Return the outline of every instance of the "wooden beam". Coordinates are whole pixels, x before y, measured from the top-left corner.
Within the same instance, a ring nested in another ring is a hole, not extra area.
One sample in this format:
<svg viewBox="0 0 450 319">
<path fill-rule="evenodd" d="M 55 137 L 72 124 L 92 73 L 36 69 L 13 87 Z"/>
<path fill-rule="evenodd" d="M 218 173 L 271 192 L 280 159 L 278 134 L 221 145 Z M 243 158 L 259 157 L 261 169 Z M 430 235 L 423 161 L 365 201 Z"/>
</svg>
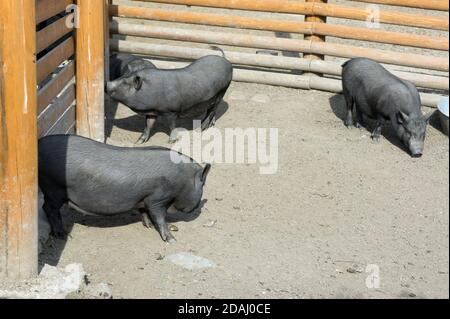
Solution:
<svg viewBox="0 0 450 319">
<path fill-rule="evenodd" d="M 73 4 L 74 0 L 36 0 L 36 25 L 66 10 L 69 5 Z"/>
<path fill-rule="evenodd" d="M 390 5 L 395 6 L 408 7 L 424 9 L 432 10 L 449 11 L 449 4 L 448 0 L 425 0 L 427 1 L 421 0 L 349 0 L 351 1 L 362 2 L 376 4 Z"/>
<path fill-rule="evenodd" d="M 322 16 L 367 21 L 371 14 L 364 8 L 358 8 L 317 2 L 305 1 L 305 2 L 289 0 L 265 0 L 261 1 L 247 0 L 241 0 L 237 1 L 233 0 L 142 0 L 146 2 L 152 2 L 183 5 L 206 7 L 222 8 L 253 11 L 269 12 L 286 13 L 310 16 Z M 449 22 L 447 17 L 437 17 L 429 15 L 419 14 L 413 14 L 384 10 L 380 10 L 379 15 L 379 22 L 384 23 L 398 25 L 427 28 L 441 30 L 448 30 L 449 26 Z"/>
<path fill-rule="evenodd" d="M 233 75 L 233 81 L 240 82 L 256 83 L 260 84 L 278 86 L 289 87 L 303 89 L 311 89 L 337 93 L 342 93 L 342 80 L 323 78 L 323 77 L 287 74 L 271 72 L 272 71 L 259 71 L 235 68 Z M 422 105 L 434 108 L 436 108 L 437 103 L 444 97 L 442 95 L 426 93 L 420 93 L 421 97 Z M 150 60 L 156 67 L 164 69 L 169 69 L 185 67 L 190 63 L 174 61 Z"/>
<path fill-rule="evenodd" d="M 62 63 L 70 58 L 75 53 L 74 48 L 74 37 L 70 37 L 60 44 L 55 48 L 40 59 L 37 64 L 37 80 L 39 84 L 55 71 L 58 66 Z"/>
<path fill-rule="evenodd" d="M 70 19 L 73 18 L 73 14 L 71 14 L 66 17 L 62 18 L 41 30 L 37 34 L 37 52 L 40 52 L 47 48 L 65 35 L 73 30 L 73 28 L 68 28 L 66 24 L 66 19 Z"/>
<path fill-rule="evenodd" d="M 224 45 L 241 47 L 309 53 L 314 53 L 346 58 L 365 57 L 373 59 L 383 63 L 390 64 L 442 71 L 449 71 L 449 63 L 447 58 L 428 56 L 411 53 L 406 53 L 368 48 L 332 43 L 318 42 L 312 43 L 304 40 L 277 38 L 274 37 L 251 35 L 243 33 L 235 33 L 175 28 L 160 27 L 156 26 L 149 27 L 142 24 L 114 20 L 110 26 L 112 34 L 116 34 L 188 42 Z"/>
<path fill-rule="evenodd" d="M 36 110 L 37 99 L 36 85 L 36 43 L 35 20 L 35 0 L 1 0 L 0 5 L 0 279 L 9 279 L 14 280 L 30 278 L 37 274 L 38 251 L 37 240 L 38 236 L 37 229 L 38 220 L 37 215 L 37 143 Z"/>
<path fill-rule="evenodd" d="M 316 73 L 341 76 L 342 70 L 341 63 L 332 61 L 310 60 L 298 58 L 266 55 L 261 55 L 249 53 L 226 51 L 225 53 L 228 60 L 237 65 L 289 70 L 299 70 L 311 73 Z M 159 45 L 158 44 L 120 40 L 111 40 L 111 49 L 114 51 L 134 54 L 192 60 L 200 58 L 207 55 L 221 55 L 222 53 L 216 50 L 196 48 L 192 48 L 183 46 Z M 420 87 L 441 90 L 449 90 L 449 85 L 448 77 L 437 76 L 407 72 L 400 72 L 391 70 L 391 72 L 403 79 L 407 80 Z"/>
<path fill-rule="evenodd" d="M 76 94 L 77 104 L 77 134 L 104 142 L 104 128 L 105 124 L 104 115 L 104 111 L 105 51 L 105 34 L 104 30 L 105 22 L 105 1 L 77 0 L 79 19 L 79 25 L 76 31 L 76 64 L 77 68 L 76 72 L 77 82 Z"/>
<path fill-rule="evenodd" d="M 312 35 L 331 36 L 340 38 L 407 46 L 447 51 L 449 48 L 448 38 L 442 37 L 434 37 L 405 33 L 381 30 L 313 22 L 304 22 L 257 18 L 219 14 L 204 13 L 185 11 L 167 10 L 121 5 L 110 5 L 110 15 L 125 18 L 146 19 L 150 20 L 226 27 L 281 32 L 295 33 L 299 34 Z"/>
</svg>

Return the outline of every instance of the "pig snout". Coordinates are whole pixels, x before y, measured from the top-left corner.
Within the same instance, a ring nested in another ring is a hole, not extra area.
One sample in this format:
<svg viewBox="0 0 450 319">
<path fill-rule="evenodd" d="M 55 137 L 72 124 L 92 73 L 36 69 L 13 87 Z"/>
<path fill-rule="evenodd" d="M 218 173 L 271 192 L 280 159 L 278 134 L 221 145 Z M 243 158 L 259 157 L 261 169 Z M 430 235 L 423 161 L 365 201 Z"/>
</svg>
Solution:
<svg viewBox="0 0 450 319">
<path fill-rule="evenodd" d="M 117 87 L 117 83 L 112 81 L 111 82 L 107 82 L 105 85 L 105 93 L 110 94 L 115 91 Z"/>
<path fill-rule="evenodd" d="M 412 157 L 416 158 L 420 158 L 423 155 L 424 143 L 423 141 L 418 141 L 410 140 L 408 144 L 409 144 L 408 147 L 410 151 Z"/>
<path fill-rule="evenodd" d="M 424 145 L 424 141 L 419 140 L 417 139 L 411 138 L 405 143 L 409 150 L 409 153 L 410 151 L 412 157 L 421 157 L 423 154 Z"/>
</svg>

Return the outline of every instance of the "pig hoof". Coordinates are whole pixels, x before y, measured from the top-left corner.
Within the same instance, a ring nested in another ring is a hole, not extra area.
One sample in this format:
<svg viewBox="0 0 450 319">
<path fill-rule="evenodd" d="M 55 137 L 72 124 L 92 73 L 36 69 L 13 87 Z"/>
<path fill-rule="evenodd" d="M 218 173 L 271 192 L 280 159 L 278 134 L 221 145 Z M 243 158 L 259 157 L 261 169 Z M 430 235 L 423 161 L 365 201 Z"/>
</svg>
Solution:
<svg viewBox="0 0 450 319">
<path fill-rule="evenodd" d="M 380 136 L 372 136 L 372 139 L 375 143 L 379 143 L 380 141 Z"/>
<path fill-rule="evenodd" d="M 142 222 L 144 227 L 149 229 L 153 228 L 153 227 L 152 223 L 146 220 L 142 220 L 144 221 Z"/>
<path fill-rule="evenodd" d="M 175 238 L 172 234 L 168 234 L 164 240 L 168 243 L 171 244 L 173 244 L 177 242 Z"/>
<path fill-rule="evenodd" d="M 141 135 L 137 141 L 135 143 L 136 145 L 143 144 L 149 141 L 150 137 L 145 134 L 144 134 L 142 135 Z"/>
</svg>

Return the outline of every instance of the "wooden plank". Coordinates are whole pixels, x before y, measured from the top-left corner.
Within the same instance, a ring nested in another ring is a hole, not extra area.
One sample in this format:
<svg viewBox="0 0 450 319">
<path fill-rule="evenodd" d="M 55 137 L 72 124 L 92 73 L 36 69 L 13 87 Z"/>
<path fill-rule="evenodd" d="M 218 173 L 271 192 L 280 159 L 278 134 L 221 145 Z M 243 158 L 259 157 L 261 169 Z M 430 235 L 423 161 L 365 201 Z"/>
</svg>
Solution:
<svg viewBox="0 0 450 319">
<path fill-rule="evenodd" d="M 297 58 L 254 54 L 228 51 L 230 52 L 225 52 L 228 60 L 234 64 L 238 65 L 291 70 L 299 70 L 311 73 L 317 73 L 335 75 L 340 76 L 342 71 L 342 63 L 329 61 L 312 60 Z M 182 46 L 159 45 L 151 43 L 136 42 L 120 40 L 112 40 L 111 47 L 113 51 L 122 52 L 140 55 L 156 56 L 190 60 L 194 60 L 207 55 L 221 55 L 222 53 L 218 51 L 209 49 L 193 48 Z M 423 74 L 418 74 L 407 72 L 403 72 L 391 71 L 395 74 L 403 79 L 408 80 L 420 87 L 442 90 L 449 90 L 449 85 L 448 77 L 434 76 Z"/>
<path fill-rule="evenodd" d="M 57 96 L 67 85 L 75 76 L 75 64 L 73 60 L 50 81 L 42 88 L 38 92 L 38 99 L 37 114 L 40 114 Z"/>
<path fill-rule="evenodd" d="M 338 25 L 332 25 L 323 23 L 288 21 L 246 17 L 184 11 L 167 10 L 119 5 L 110 5 L 110 15 L 126 18 L 146 19 L 160 21 L 217 26 L 248 29 L 294 33 L 309 35 L 318 34 L 318 35 L 365 41 L 416 47 L 447 51 L 449 48 L 449 43 L 448 38 L 440 37 L 433 37 L 396 32 Z"/>
<path fill-rule="evenodd" d="M 51 74 L 52 74 L 59 65 L 74 55 L 75 51 L 74 49 L 75 45 L 74 41 L 74 37 L 70 37 L 70 38 L 66 40 L 57 47 L 50 52 L 39 60 L 37 64 L 37 79 L 38 83 L 40 83 Z"/>
<path fill-rule="evenodd" d="M 76 30 L 76 59 L 77 69 L 76 73 L 77 81 L 77 130 L 78 134 L 98 141 L 104 142 L 104 134 L 105 118 L 104 107 L 105 95 L 104 91 L 105 75 L 105 38 L 105 34 L 104 30 L 106 14 L 104 1 L 77 0 L 80 25 Z"/>
<path fill-rule="evenodd" d="M 76 114 L 76 109 L 75 105 L 71 105 L 66 111 L 49 131 L 45 134 L 46 136 L 50 135 L 65 134 L 69 133 L 73 134 L 75 132 Z"/>
<path fill-rule="evenodd" d="M 246 0 L 241 0 L 237 1 L 233 0 L 142 0 L 146 2 L 152 2 L 183 5 L 233 9 L 268 12 L 287 13 L 310 16 L 315 16 L 330 17 L 368 21 L 372 13 L 364 8 L 357 8 L 323 3 L 319 3 L 322 1 L 314 1 L 306 0 L 305 2 L 280 0 L 266 0 L 262 1 Z M 410 14 L 408 13 L 379 10 L 379 22 L 391 24 L 442 30 L 448 30 L 449 26 L 449 22 L 447 17 L 437 17 L 420 14 Z"/>
<path fill-rule="evenodd" d="M 66 10 L 68 6 L 75 2 L 72 0 L 36 0 L 36 25 Z"/>
<path fill-rule="evenodd" d="M 421 0 L 349 0 L 351 1 L 378 4 L 390 5 L 395 6 L 408 7 L 424 9 L 432 10 L 449 11 L 449 4 L 448 0 L 425 0 L 427 1 Z"/>
<path fill-rule="evenodd" d="M 416 54 L 383 50 L 331 43 L 311 43 L 307 41 L 294 39 L 287 39 L 264 36 L 259 36 L 242 33 L 233 33 L 199 30 L 175 28 L 169 28 L 153 26 L 149 28 L 145 25 L 120 21 L 113 21 L 110 26 L 112 34 L 117 34 L 171 40 L 202 43 L 234 46 L 252 48 L 289 51 L 295 52 L 314 53 L 346 58 L 365 57 L 373 59 L 383 63 L 443 71 L 449 71 L 449 62 L 447 58 L 420 55 Z"/>
<path fill-rule="evenodd" d="M 73 30 L 73 28 L 68 28 L 66 22 L 66 17 L 58 20 L 52 24 L 41 30 L 37 34 L 37 51 L 38 53 L 42 51 Z M 71 19 L 73 18 L 73 13 L 67 17 Z"/>
<path fill-rule="evenodd" d="M 3 279 L 16 280 L 25 279 L 36 276 L 38 268 L 37 191 L 37 140 L 36 117 L 36 63 L 35 0 L 21 0 L 19 1 L 0 1 L 0 283 Z"/>
<path fill-rule="evenodd" d="M 45 135 L 55 124 L 72 104 L 75 100 L 75 85 L 73 84 L 68 86 L 64 92 L 56 99 L 54 103 L 47 107 L 44 111 L 39 114 L 38 119 L 38 136 L 41 137 Z"/>
<path fill-rule="evenodd" d="M 342 81 L 340 80 L 320 77 L 277 73 L 269 71 L 251 70 L 235 68 L 233 75 L 233 81 L 240 82 L 256 83 L 268 85 L 290 87 L 304 89 L 311 89 L 338 93 L 342 93 Z M 152 58 L 151 62 L 155 64 L 156 67 L 163 69 L 181 68 L 187 66 L 189 63 L 172 61 L 153 60 Z M 421 93 L 422 105 L 436 108 L 437 103 L 444 97 L 442 95 L 425 93 Z"/>
</svg>

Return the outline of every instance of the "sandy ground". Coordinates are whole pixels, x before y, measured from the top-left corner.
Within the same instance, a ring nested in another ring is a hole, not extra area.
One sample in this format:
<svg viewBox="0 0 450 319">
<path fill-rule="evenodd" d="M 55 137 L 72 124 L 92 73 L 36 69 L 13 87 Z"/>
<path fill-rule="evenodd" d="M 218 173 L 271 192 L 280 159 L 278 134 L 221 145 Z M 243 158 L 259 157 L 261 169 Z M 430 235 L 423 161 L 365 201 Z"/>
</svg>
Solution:
<svg viewBox="0 0 450 319">
<path fill-rule="evenodd" d="M 179 242 L 172 245 L 162 242 L 156 230 L 144 228 L 136 212 L 108 220 L 82 216 L 66 209 L 64 216 L 67 228 L 72 230 L 69 242 L 51 241 L 40 261 L 63 266 L 75 262 L 82 263 L 93 281 L 110 283 L 115 298 L 353 298 L 394 298 L 398 297 L 449 298 L 449 292 L 449 179 L 448 138 L 431 125 L 428 130 L 424 158 L 413 159 L 398 146 L 389 127 L 385 131 L 385 136 L 379 144 L 373 143 L 367 130 L 348 130 L 341 121 L 344 105 L 343 97 L 332 94 L 247 84 L 233 84 L 222 105 L 222 111 L 226 111 L 216 124 L 219 129 L 239 127 L 279 128 L 279 171 L 273 175 L 259 175 L 259 165 L 214 164 L 203 196 L 208 200 L 200 215 L 191 221 L 174 223 L 180 230 L 174 234 Z M 130 145 L 138 138 L 144 122 L 125 107 L 110 108 L 108 114 L 111 132 L 108 144 Z M 215 262 L 218 267 L 201 270 L 186 270 L 160 258 L 177 252 L 189 252 Z M 380 289 L 366 288 L 366 265 L 377 265 L 380 270 Z M 150 140 L 149 145 L 167 145 L 167 134 L 158 132 Z M 359 272 L 353 273 L 346 271 L 355 264 Z M 213 227 L 205 227 L 211 221 L 218 221 Z M 164 125 L 159 125 L 158 131 L 164 131 Z"/>
<path fill-rule="evenodd" d="M 223 115 L 217 122 L 216 128 L 277 128 L 279 133 L 279 169 L 275 175 L 259 175 L 259 165 L 214 164 L 205 189 L 206 203 L 199 216 L 187 216 L 188 221 L 175 222 L 180 231 L 173 233 L 179 242 L 171 246 L 162 242 L 156 230 L 144 228 L 136 212 L 116 217 L 109 220 L 82 216 L 70 210 L 63 211 L 66 227 L 72 231 L 68 242 L 50 241 L 40 261 L 62 266 L 75 262 L 83 264 L 92 281 L 109 283 L 115 298 L 427 298 L 449 298 L 449 148 L 448 139 L 434 126 L 429 127 L 424 158 L 412 159 L 400 146 L 387 126 L 384 132 L 385 138 L 378 144 L 372 142 L 368 130 L 348 130 L 342 123 L 344 101 L 342 96 L 320 92 L 271 87 L 251 84 L 233 83 L 221 107 Z M 143 128 L 143 121 L 124 106 L 108 107 L 108 143 L 129 146 L 135 142 Z M 187 252 L 212 260 L 218 267 L 201 270 L 186 270 L 162 258 L 177 252 Z M 328 38 L 328 41 L 381 48 L 397 51 L 447 56 L 449 53 Z M 368 265 L 379 267 L 380 285 L 379 289 L 369 289 L 366 285 Z M 160 124 L 148 145 L 167 145 L 166 127 Z M 411 32 L 427 35 L 448 37 L 449 33 L 389 26 L 388 30 Z M 238 12 L 243 15 L 302 21 L 301 16 Z M 245 30 L 249 34 L 267 35 L 302 39 L 300 35 Z M 331 23 L 363 26 L 364 22 L 330 19 Z M 148 39 L 144 41 L 179 45 L 184 43 Z M 174 24 L 148 21 L 148 25 L 181 26 Z M 210 12 L 216 9 L 201 8 L 181 9 Z M 338 0 L 330 3 L 357 5 L 353 2 Z M 188 26 L 197 29 L 221 30 L 213 27 Z M 425 13 L 421 10 L 395 8 L 409 12 Z M 165 5 L 147 3 L 143 6 L 170 7 Z M 434 12 L 437 16 L 448 16 L 448 13 Z M 235 49 L 252 53 L 255 49 Z M 206 227 L 212 221 L 217 221 L 213 227 Z M 227 32 L 244 32 L 228 28 Z M 230 10 L 217 10 L 229 14 Z"/>
</svg>

